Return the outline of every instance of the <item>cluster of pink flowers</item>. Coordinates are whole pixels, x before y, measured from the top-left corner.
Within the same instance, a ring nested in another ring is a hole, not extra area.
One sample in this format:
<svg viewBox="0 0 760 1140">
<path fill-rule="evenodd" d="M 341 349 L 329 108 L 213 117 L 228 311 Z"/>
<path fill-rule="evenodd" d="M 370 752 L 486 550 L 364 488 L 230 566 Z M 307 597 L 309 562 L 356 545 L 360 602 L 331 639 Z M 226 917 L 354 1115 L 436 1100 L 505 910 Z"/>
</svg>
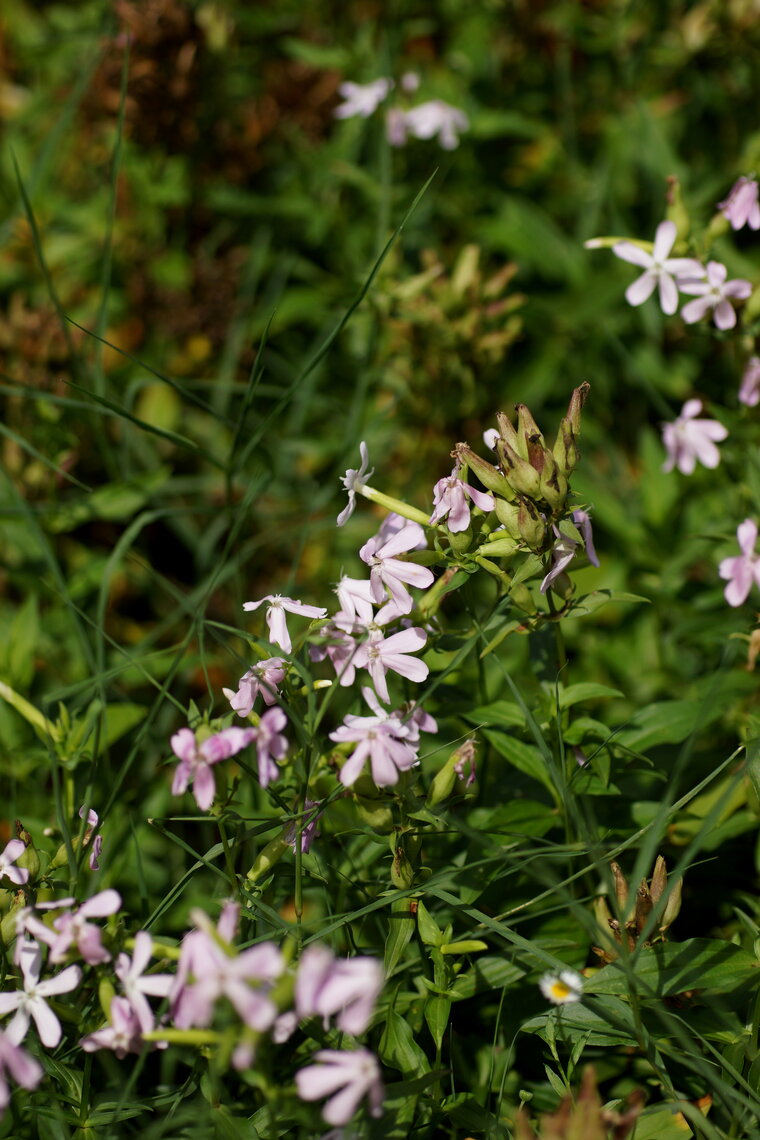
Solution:
<svg viewBox="0 0 760 1140">
<path fill-rule="evenodd" d="M 464 111 L 439 99 L 432 99 L 408 108 L 399 104 L 389 107 L 386 112 L 386 137 L 391 145 L 397 147 L 404 146 L 410 137 L 424 140 L 437 138 L 442 148 L 452 150 L 458 146 L 460 133 L 468 130 L 469 120 Z M 348 81 L 341 83 L 339 91 L 343 101 L 334 111 L 335 117 L 343 119 L 359 116 L 366 118 L 372 115 L 396 87 L 393 81 L 385 76 L 366 84 L 358 84 Z M 419 77 L 414 73 L 406 73 L 398 86 L 407 97 L 419 88 Z"/>
<path fill-rule="evenodd" d="M 715 261 L 709 260 L 706 267 L 694 258 L 671 258 L 670 254 L 677 237 L 677 228 L 673 221 L 662 221 L 657 228 L 651 254 L 642 246 L 629 241 L 616 242 L 611 251 L 618 257 L 645 269 L 644 273 L 629 286 L 625 293 L 628 303 L 635 306 L 645 303 L 657 286 L 662 310 L 667 315 L 675 314 L 678 304 L 678 292 L 697 297 L 682 308 L 681 315 L 687 323 L 694 323 L 711 312 L 716 326 L 723 331 L 733 328 L 736 323 L 736 313 L 729 299 L 746 299 L 752 292 L 752 283 L 744 279 L 727 280 L 727 266 Z"/>
<path fill-rule="evenodd" d="M 144 930 L 134 936 L 132 957 L 122 950 L 114 960 L 111 992 L 106 1023 L 83 1036 L 78 1043 L 85 1052 L 111 1050 L 118 1058 L 153 1047 L 166 1047 L 172 1032 L 211 1027 L 219 1003 L 232 1007 L 240 1023 L 240 1038 L 231 1058 L 235 1069 L 250 1068 L 260 1036 L 269 1032 L 275 1045 L 287 1041 L 302 1023 L 318 1016 L 326 1030 L 332 1021 L 341 1032 L 355 1038 L 368 1030 L 385 979 L 380 963 L 371 957 L 338 958 L 326 946 L 309 945 L 294 968 L 289 966 L 278 946 L 268 941 L 241 950 L 234 945 L 240 907 L 228 900 L 215 927 L 201 910 L 191 912 L 195 924 L 182 941 L 175 973 L 158 973 L 149 968 L 152 958 L 162 959 L 166 951 Z M 46 946 L 48 966 L 78 956 L 85 965 L 103 967 L 112 957 L 101 941 L 102 931 L 88 919 L 113 915 L 122 907 L 119 893 L 108 889 L 75 907 L 71 898 L 19 910 L 13 959 L 19 971 L 20 988 L 0 991 L 0 1016 L 14 1015 L 0 1034 L 0 1114 L 10 1098 L 7 1074 L 26 1089 L 38 1087 L 44 1069 L 21 1046 L 33 1022 L 42 1046 L 54 1050 L 62 1040 L 62 1025 L 48 999 L 75 991 L 82 981 L 83 969 L 73 962 L 54 974 L 42 969 Z M 298 1091 L 304 1100 L 328 1099 L 322 1115 L 330 1125 L 348 1124 L 365 1094 L 369 1096 L 371 1112 L 378 1113 L 383 1098 L 378 1061 L 364 1048 L 340 1052 L 318 1051 L 313 1063 L 295 1075 Z M 4 874 L 14 882 L 24 871 L 12 867 L 19 854 L 14 846 L 2 853 Z M 148 998 L 161 999 L 166 1010 L 158 1020 Z M 294 975 L 291 983 L 274 995 L 275 984 L 288 972 Z M 49 927 L 43 919 L 43 911 L 62 910 Z"/>
</svg>

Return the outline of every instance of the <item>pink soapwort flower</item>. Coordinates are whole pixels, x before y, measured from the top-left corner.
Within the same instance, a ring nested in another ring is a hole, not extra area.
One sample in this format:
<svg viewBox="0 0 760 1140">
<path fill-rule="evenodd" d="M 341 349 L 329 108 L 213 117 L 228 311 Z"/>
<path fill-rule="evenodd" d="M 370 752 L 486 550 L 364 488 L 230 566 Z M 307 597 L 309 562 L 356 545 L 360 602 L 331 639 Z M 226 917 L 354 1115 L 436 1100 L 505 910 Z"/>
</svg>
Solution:
<svg viewBox="0 0 760 1140">
<path fill-rule="evenodd" d="M 398 781 L 399 773 L 408 770 L 417 763 L 417 752 L 410 740 L 410 730 L 396 714 L 389 714 L 382 709 L 369 689 L 363 688 L 362 693 L 376 714 L 367 718 L 350 714 L 344 718 L 344 724 L 330 734 L 330 738 L 338 743 L 352 742 L 357 745 L 341 769 L 339 780 L 346 786 L 352 786 L 361 774 L 365 761 L 369 757 L 373 782 L 379 787 L 394 786 Z"/>
<path fill-rule="evenodd" d="M 368 1096 L 371 1116 L 379 1117 L 382 1113 L 384 1091 L 377 1060 L 373 1054 L 364 1048 L 349 1052 L 330 1050 L 320 1050 L 313 1055 L 316 1063 L 298 1071 L 295 1077 L 298 1094 L 302 1100 L 311 1101 L 330 1096 L 322 1111 L 323 1118 L 328 1124 L 339 1126 L 347 1124 L 355 1114 L 362 1098 Z"/>
<path fill-rule="evenodd" d="M 739 401 L 749 407 L 757 406 L 760 401 L 760 357 L 752 356 L 745 367 L 738 396 Z"/>
<path fill-rule="evenodd" d="M 7 1077 L 8 1073 L 16 1083 L 29 1090 L 36 1088 L 44 1076 L 44 1071 L 39 1063 L 17 1044 L 10 1040 L 7 1035 L 0 1032 L 0 1113 L 7 1107 L 10 1101 L 10 1090 Z"/>
<path fill-rule="evenodd" d="M 263 788 L 279 777 L 279 769 L 275 761 L 284 757 L 288 747 L 287 739 L 280 733 L 287 723 L 286 714 L 278 707 L 272 707 L 261 716 L 258 727 L 254 730 L 257 752 L 259 782 Z"/>
<path fill-rule="evenodd" d="M 723 559 L 719 566 L 719 576 L 728 581 L 724 594 L 725 598 L 729 605 L 736 607 L 742 605 L 748 596 L 753 583 L 760 585 L 760 557 L 754 552 L 758 534 L 758 527 L 752 519 L 745 519 L 736 530 L 741 555 Z"/>
<path fill-rule="evenodd" d="M 432 526 L 439 522 L 448 515 L 448 528 L 453 534 L 466 530 L 470 521 L 470 510 L 466 498 L 470 498 L 482 511 L 489 512 L 494 509 L 494 499 L 492 495 L 478 490 L 463 481 L 459 476 L 460 465 L 456 464 L 450 475 L 441 479 L 435 484 L 433 492 L 434 509 L 429 521 Z"/>
<path fill-rule="evenodd" d="M 89 858 L 89 866 L 91 870 L 95 871 L 99 870 L 99 859 L 101 855 L 103 842 L 102 835 L 97 834 L 92 841 L 93 830 L 99 826 L 99 816 L 94 810 L 90 809 L 87 814 L 87 829 L 84 836 L 84 845 L 86 846 L 92 840 L 91 848 Z M 83 819 L 86 808 L 86 805 L 82 805 L 79 810 L 79 817 Z"/>
<path fill-rule="evenodd" d="M 126 998 L 116 996 L 111 999 L 110 1010 L 110 1024 L 82 1038 L 78 1044 L 85 1052 L 92 1052 L 102 1049 L 111 1049 L 119 1059 L 123 1059 L 128 1053 L 138 1053 L 142 1051 L 143 1045 L 140 1022 L 134 1009 Z"/>
<path fill-rule="evenodd" d="M 720 330 L 728 330 L 736 325 L 736 312 L 727 298 L 732 297 L 743 299 L 749 297 L 752 291 L 752 283 L 744 279 L 734 279 L 726 282 L 727 270 L 725 265 L 715 261 L 709 261 L 706 268 L 700 276 L 706 275 L 706 280 L 695 280 L 691 275 L 679 278 L 679 287 L 684 294 L 696 296 L 696 300 L 688 302 L 681 310 L 681 315 L 686 323 L 694 323 L 702 318 L 708 311 L 712 310 L 714 323 Z"/>
<path fill-rule="evenodd" d="M 267 707 L 273 705 L 279 696 L 279 686 L 286 675 L 287 663 L 281 657 L 273 657 L 262 661 L 250 668 L 239 680 L 237 693 L 224 687 L 222 691 L 229 701 L 232 708 L 241 717 L 249 716 L 260 692 Z"/>
<path fill-rule="evenodd" d="M 389 145 L 395 147 L 400 147 L 406 144 L 408 132 L 407 133 L 406 112 L 400 107 L 390 107 L 386 113 L 386 138 Z"/>
<path fill-rule="evenodd" d="M 376 537 L 382 542 L 386 541 L 408 527 L 416 528 L 417 538 L 417 543 L 408 549 L 413 550 L 426 550 L 428 545 L 424 529 L 420 524 L 413 522 L 394 512 L 389 512 L 383 520 L 378 530 Z"/>
<path fill-rule="evenodd" d="M 333 113 L 336 118 L 343 119 L 358 116 L 366 118 L 370 116 L 384 100 L 393 86 L 392 79 L 381 77 L 367 84 L 359 84 L 348 81 L 343 82 L 339 85 L 338 90 L 344 101 L 334 109 Z"/>
<path fill-rule="evenodd" d="M 25 885 L 30 877 L 28 869 L 13 866 L 26 849 L 22 839 L 13 839 L 8 842 L 0 855 L 0 881 L 4 876 L 17 886 Z"/>
<path fill-rule="evenodd" d="M 101 930 L 87 919 L 114 915 L 120 908 L 123 902 L 118 892 L 112 889 L 108 889 L 94 895 L 75 910 L 63 914 L 53 920 L 54 934 L 41 924 L 47 933 L 46 940 L 50 946 L 50 963 L 62 962 L 68 954 L 72 946 L 76 946 L 79 953 L 89 965 L 110 961 L 110 955 L 101 944 Z"/>
<path fill-rule="evenodd" d="M 77 965 L 69 966 L 53 977 L 43 981 L 39 980 L 41 968 L 42 954 L 40 946 L 31 940 L 24 945 L 20 962 L 23 979 L 23 988 L 17 991 L 0 993 L 0 1016 L 15 1010 L 15 1015 L 6 1028 L 6 1038 L 17 1046 L 27 1034 L 31 1018 L 34 1020 L 41 1041 L 47 1048 L 55 1048 L 60 1041 L 62 1033 L 60 1022 L 45 1000 L 47 997 L 69 992 L 76 988 L 81 979 L 81 971 Z"/>
<path fill-rule="evenodd" d="M 298 1016 L 302 1019 L 316 1015 L 322 1017 L 325 1031 L 329 1026 L 329 1019 L 336 1014 L 337 1028 L 354 1036 L 365 1032 L 369 1025 L 376 1001 L 383 987 L 384 973 L 380 962 L 373 957 L 359 956 L 348 959 L 337 959 L 329 948 L 313 944 L 305 950 L 298 964 L 295 987 L 295 1003 Z"/>
<path fill-rule="evenodd" d="M 238 753 L 257 736 L 257 730 L 252 728 L 230 727 L 210 736 L 198 744 L 195 734 L 188 728 L 182 728 L 171 737 L 171 748 L 180 761 L 175 773 L 172 785 L 172 794 L 179 795 L 185 792 L 191 779 L 193 783 L 193 795 L 200 810 L 207 811 L 211 806 L 215 793 L 215 781 L 211 766 Z"/>
<path fill-rule="evenodd" d="M 734 230 L 738 230 L 746 224 L 753 230 L 760 230 L 760 204 L 758 200 L 758 183 L 756 179 L 742 176 L 733 186 L 726 199 L 718 204 L 718 209 L 730 223 Z"/>
<path fill-rule="evenodd" d="M 617 242 L 611 249 L 615 256 L 645 269 L 644 273 L 629 286 L 625 293 L 626 299 L 630 305 L 637 306 L 645 302 L 658 285 L 660 304 L 663 312 L 668 315 L 674 314 L 678 306 L 678 287 L 673 277 L 684 274 L 699 275 L 704 272 L 700 263 L 693 258 L 670 258 L 669 255 L 677 236 L 677 229 L 674 222 L 667 220 L 657 225 L 652 254 L 630 241 Z"/>
<path fill-rule="evenodd" d="M 370 478 L 374 471 L 374 468 L 368 471 L 368 449 L 365 441 L 361 441 L 360 450 L 361 464 L 359 469 L 347 469 L 346 474 L 340 478 L 348 494 L 348 503 L 336 520 L 336 525 L 341 527 L 346 523 L 353 513 L 356 505 L 356 495 L 363 487 L 366 481 L 365 476 Z"/>
<path fill-rule="evenodd" d="M 40 941 L 49 946 L 54 942 L 57 936 L 54 931 L 37 917 L 35 910 L 39 911 L 60 909 L 74 905 L 75 900 L 72 896 L 64 899 L 45 902 L 37 901 L 34 908 L 30 906 L 21 908 L 16 912 L 15 923 L 15 942 L 13 959 L 15 966 L 20 966 L 23 955 L 29 945 L 35 941 Z"/>
<path fill-rule="evenodd" d="M 309 652 L 312 661 L 317 662 L 329 658 L 342 687 L 352 686 L 355 678 L 355 667 L 354 658 L 359 644 L 343 626 L 347 626 L 351 629 L 364 630 L 364 626 L 358 626 L 355 620 L 339 611 L 331 622 L 321 631 L 325 639 L 321 645 L 311 646 Z"/>
<path fill-rule="evenodd" d="M 357 668 L 366 668 L 370 674 L 380 700 L 389 701 L 386 673 L 390 670 L 415 682 L 425 681 L 430 670 L 425 663 L 409 655 L 423 648 L 427 640 L 427 635 L 421 627 L 411 627 L 385 638 L 379 630 L 371 632 L 369 639 L 357 649 L 353 662 Z"/>
<path fill-rule="evenodd" d="M 301 853 L 308 853 L 315 838 L 319 837 L 318 823 L 323 813 L 322 810 L 312 810 L 320 808 L 320 801 L 316 801 L 306 798 L 303 805 L 301 829 Z M 295 853 L 297 838 L 297 828 L 294 820 L 289 826 L 285 838 Z"/>
<path fill-rule="evenodd" d="M 396 711 L 393 715 L 399 718 L 407 729 L 408 734 L 406 738 L 410 744 L 419 744 L 420 731 L 433 734 L 438 732 L 438 725 L 434 718 L 415 702 L 411 700 L 400 710 Z M 365 698 L 372 705 L 369 699 L 370 690 L 366 690 Z"/>
<path fill-rule="evenodd" d="M 269 603 L 266 616 L 266 620 L 270 635 L 271 642 L 281 647 L 286 653 L 290 653 L 292 649 L 292 644 L 285 618 L 285 611 L 314 619 L 325 617 L 327 613 L 326 609 L 308 605 L 296 600 L 278 595 L 269 595 L 256 602 L 246 602 L 243 607 L 245 611 L 255 611 L 264 601 Z"/>
<path fill-rule="evenodd" d="M 387 590 L 399 614 L 405 614 L 411 611 L 414 601 L 406 588 L 406 584 L 425 589 L 433 583 L 434 577 L 429 569 L 411 562 L 402 561 L 395 556 L 418 547 L 422 528 L 417 523 L 409 523 L 385 541 L 376 536 L 370 539 L 360 549 L 360 557 L 370 568 L 370 580 L 372 596 L 377 605 L 385 601 Z"/>
<path fill-rule="evenodd" d="M 697 399 L 691 399 L 684 404 L 681 414 L 673 423 L 663 424 L 663 442 L 668 454 L 662 470 L 669 473 L 675 466 L 685 475 L 692 474 L 698 461 L 706 467 L 712 469 L 717 467 L 720 461 L 720 454 L 714 443 L 724 440 L 728 435 L 727 429 L 717 421 L 713 420 L 696 418 L 702 409 L 702 402 Z"/>
<path fill-rule="evenodd" d="M 442 149 L 453 150 L 459 145 L 459 133 L 469 129 L 469 119 L 463 110 L 441 100 L 436 99 L 419 104 L 405 113 L 405 126 L 407 133 L 419 139 L 427 140 L 437 137 Z"/>
<path fill-rule="evenodd" d="M 261 1032 L 270 1028 L 277 1017 L 277 1007 L 267 995 L 274 982 L 284 972 L 285 964 L 281 952 L 273 943 L 262 943 L 237 953 L 232 947 L 220 945 L 221 931 L 217 930 L 217 937 L 205 929 L 195 929 L 186 935 L 182 943 L 178 968 L 170 996 L 173 1022 L 179 1028 L 205 1027 L 210 1024 L 216 1002 L 225 996 L 248 1027 Z M 200 912 L 192 911 L 194 921 L 209 926 L 207 917 Z"/>
<path fill-rule="evenodd" d="M 122 986 L 125 997 L 133 1009 L 142 1033 L 150 1032 L 154 1027 L 154 1017 L 145 994 L 157 997 L 167 997 L 174 983 L 174 976 L 166 974 L 156 974 L 146 975 L 145 971 L 150 961 L 152 950 L 152 939 L 149 933 L 140 930 L 135 936 L 135 942 L 132 960 L 125 952 L 118 955 L 114 967 L 114 971 Z"/>
<path fill-rule="evenodd" d="M 364 626 L 368 625 L 373 622 L 374 606 L 374 598 L 371 581 L 342 576 L 336 588 L 336 592 L 340 605 L 340 610 L 333 618 L 334 623 L 339 617 L 352 623 L 357 622 Z M 346 631 L 351 633 L 351 628 Z"/>
</svg>

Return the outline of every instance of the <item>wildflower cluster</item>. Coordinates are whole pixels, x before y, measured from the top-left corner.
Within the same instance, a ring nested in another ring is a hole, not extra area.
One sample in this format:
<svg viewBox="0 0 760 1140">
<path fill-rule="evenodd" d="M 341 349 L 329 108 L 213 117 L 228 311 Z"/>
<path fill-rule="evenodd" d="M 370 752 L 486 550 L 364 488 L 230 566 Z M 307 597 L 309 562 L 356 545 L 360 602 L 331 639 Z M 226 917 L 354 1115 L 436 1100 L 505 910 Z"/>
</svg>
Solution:
<svg viewBox="0 0 760 1140">
<path fill-rule="evenodd" d="M 683 304 L 679 314 L 686 324 L 693 324 L 709 317 L 720 332 L 727 333 L 738 328 L 737 303 L 747 302 L 742 319 L 750 332 L 760 304 L 760 291 L 746 278 L 729 279 L 727 266 L 718 260 L 671 255 L 675 247 L 681 254 L 693 249 L 705 249 L 724 228 L 760 230 L 760 204 L 757 178 L 743 175 L 734 185 L 725 199 L 717 204 L 717 213 L 702 236 L 690 233 L 677 182 L 671 178 L 670 202 L 679 225 L 671 217 L 658 224 L 653 242 L 595 238 L 585 243 L 588 248 L 611 248 L 614 255 L 645 270 L 627 289 L 625 295 L 630 305 L 642 305 L 657 288 L 661 310 L 668 316 L 675 315 L 679 305 L 679 293 L 695 298 Z M 692 475 L 698 463 L 711 470 L 718 467 L 721 455 L 716 445 L 728 439 L 729 429 L 717 419 L 702 418 L 703 401 L 695 397 L 686 400 L 677 419 L 662 426 L 663 442 L 667 453 L 663 468 L 666 473 L 676 468 L 684 475 Z M 755 548 L 758 527 L 748 518 L 737 528 L 741 555 L 721 561 L 720 576 L 728 581 L 724 594 L 729 606 L 739 606 L 746 600 L 753 582 L 757 581 Z M 760 358 L 753 352 L 745 357 L 745 365 L 737 397 L 739 403 L 751 408 L 760 403 Z M 750 335 L 743 337 L 743 347 L 753 343 Z"/>
<path fill-rule="evenodd" d="M 439 99 L 432 99 L 410 106 L 409 97 L 419 89 L 420 79 L 416 73 L 409 72 L 403 75 L 399 83 L 400 100 L 386 108 L 385 126 L 388 142 L 395 147 L 404 146 L 410 137 L 425 140 L 436 138 L 443 149 L 452 150 L 458 146 L 460 133 L 469 129 L 469 120 L 464 111 Z M 340 84 L 339 91 L 343 101 L 334 111 L 335 118 L 344 119 L 358 116 L 365 118 L 371 116 L 396 88 L 394 81 L 386 76 L 363 85 L 347 81 Z"/>
</svg>

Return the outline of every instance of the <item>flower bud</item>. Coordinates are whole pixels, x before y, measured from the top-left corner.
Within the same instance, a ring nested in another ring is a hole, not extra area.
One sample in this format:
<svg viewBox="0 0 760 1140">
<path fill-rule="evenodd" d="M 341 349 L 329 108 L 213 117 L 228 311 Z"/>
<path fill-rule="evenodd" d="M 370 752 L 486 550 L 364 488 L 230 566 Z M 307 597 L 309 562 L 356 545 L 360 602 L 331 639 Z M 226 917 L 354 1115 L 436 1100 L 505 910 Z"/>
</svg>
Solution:
<svg viewBox="0 0 760 1140">
<path fill-rule="evenodd" d="M 520 497 L 518 516 L 518 530 L 524 542 L 533 551 L 540 552 L 543 546 L 546 534 L 546 523 L 535 505 L 530 499 Z"/>
<path fill-rule="evenodd" d="M 473 531 L 470 525 L 466 530 L 458 532 L 452 532 L 449 530 L 447 537 L 452 551 L 458 556 L 465 555 L 472 545 L 473 539 Z"/>
<path fill-rule="evenodd" d="M 496 416 L 500 437 L 502 441 L 506 443 L 523 458 L 527 459 L 528 455 L 526 438 L 517 433 L 508 416 L 503 412 L 498 412 Z"/>
<path fill-rule="evenodd" d="M 290 844 L 286 838 L 287 828 L 284 828 L 280 835 L 268 842 L 258 854 L 246 877 L 248 881 L 255 883 L 269 874 L 275 865 L 290 848 Z"/>
<path fill-rule="evenodd" d="M 414 878 L 414 870 L 402 846 L 398 845 L 395 850 L 395 854 L 391 866 L 391 880 L 394 886 L 400 889 L 407 889 L 412 886 Z"/>
<path fill-rule="evenodd" d="M 479 456 L 465 443 L 458 443 L 451 455 L 463 466 L 467 466 L 478 478 L 485 488 L 496 495 L 506 499 L 514 499 L 514 492 L 501 471 Z"/>
<path fill-rule="evenodd" d="M 529 442 L 533 441 L 535 445 L 544 448 L 544 440 L 541 432 L 527 405 L 521 404 L 516 404 L 515 408 L 518 414 L 517 436 Z"/>
<path fill-rule="evenodd" d="M 24 842 L 25 849 L 15 862 L 17 867 L 28 870 L 29 874 L 27 885 L 34 883 L 39 876 L 40 868 L 40 859 L 30 834 L 24 828 L 20 820 L 15 821 L 16 836 Z"/>
<path fill-rule="evenodd" d="M 527 459 L 518 454 L 509 443 L 500 438 L 496 442 L 496 449 L 506 480 L 515 492 L 537 499 L 541 497 L 539 472 Z"/>
<path fill-rule="evenodd" d="M 519 505 L 517 501 L 507 501 L 496 497 L 495 502 L 495 512 L 500 522 L 504 527 L 509 535 L 516 540 L 521 538 L 518 521 L 519 515 Z M 489 537 L 493 538 L 499 532 L 495 532 Z"/>
<path fill-rule="evenodd" d="M 683 882 L 680 877 L 670 884 L 668 896 L 665 908 L 660 920 L 659 929 L 660 933 L 664 933 L 677 917 L 681 909 L 682 897 L 682 888 Z"/>
<path fill-rule="evenodd" d="M 580 434 L 581 418 L 581 412 L 591 386 L 585 382 L 573 391 L 566 415 L 561 422 L 553 450 L 553 454 L 562 475 L 569 476 L 576 466 L 580 456 L 577 446 L 577 438 Z"/>
<path fill-rule="evenodd" d="M 98 992 L 98 996 L 101 1008 L 106 1019 L 110 1022 L 111 1018 L 111 1003 L 116 993 L 113 983 L 109 978 L 104 977 L 99 981 Z"/>
</svg>

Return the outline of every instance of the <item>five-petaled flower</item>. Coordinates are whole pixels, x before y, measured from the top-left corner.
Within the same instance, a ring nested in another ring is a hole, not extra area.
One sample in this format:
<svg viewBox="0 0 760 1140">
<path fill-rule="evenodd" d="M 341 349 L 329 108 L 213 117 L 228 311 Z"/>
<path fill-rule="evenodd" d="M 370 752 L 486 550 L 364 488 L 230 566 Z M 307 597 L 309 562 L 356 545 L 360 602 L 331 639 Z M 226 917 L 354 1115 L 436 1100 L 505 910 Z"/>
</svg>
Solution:
<svg viewBox="0 0 760 1140">
<path fill-rule="evenodd" d="M 702 318 L 708 311 L 712 310 L 714 323 L 720 330 L 728 330 L 736 325 L 736 313 L 728 298 L 744 299 L 750 296 L 752 289 L 751 282 L 745 279 L 734 279 L 727 281 L 727 267 L 721 263 L 711 260 L 699 276 L 704 279 L 695 279 L 690 275 L 679 277 L 679 286 L 682 292 L 697 297 L 682 307 L 681 315 L 686 323 L 694 323 Z"/>
<path fill-rule="evenodd" d="M 382 709 L 369 688 L 363 688 L 362 693 L 376 715 L 366 717 L 349 714 L 344 718 L 344 723 L 330 734 L 330 738 L 338 743 L 355 742 L 356 747 L 347 760 L 340 772 L 340 781 L 346 786 L 352 786 L 361 774 L 366 758 L 370 759 L 372 778 L 377 787 L 394 786 L 398 781 L 400 772 L 407 771 L 417 763 L 417 744 L 420 734 L 409 728 L 397 713 L 388 714 Z"/>
<path fill-rule="evenodd" d="M 380 630 L 372 630 L 367 641 L 358 647 L 354 656 L 353 663 L 358 668 L 366 668 L 369 672 L 380 700 L 390 701 L 385 673 L 390 670 L 415 682 L 425 681 L 430 670 L 425 663 L 409 655 L 423 648 L 427 640 L 427 635 L 421 627 L 410 627 L 384 638 Z"/>
<path fill-rule="evenodd" d="M 718 204 L 718 208 L 729 222 L 734 230 L 738 230 L 746 224 L 753 230 L 760 230 L 760 204 L 758 200 L 758 183 L 756 179 L 743 176 L 736 181 L 726 199 Z"/>
<path fill-rule="evenodd" d="M 381 1115 L 384 1091 L 377 1060 L 373 1054 L 364 1048 L 351 1051 L 321 1050 L 314 1053 L 314 1064 L 298 1071 L 295 1077 L 298 1094 L 303 1100 L 311 1101 L 330 1096 L 322 1111 L 323 1119 L 329 1124 L 337 1126 L 345 1125 L 352 1119 L 363 1096 L 368 1095 L 371 1115 L 377 1117 Z"/>
<path fill-rule="evenodd" d="M 210 736 L 198 743 L 192 730 L 186 727 L 181 729 L 171 737 L 171 748 L 180 761 L 173 778 L 172 791 L 173 795 L 180 795 L 187 789 L 189 782 L 193 780 L 193 795 L 200 810 L 207 811 L 211 806 L 215 793 L 215 780 L 211 766 L 236 754 L 249 744 L 257 735 L 257 730 L 252 728 L 230 727 Z"/>
<path fill-rule="evenodd" d="M 657 226 L 652 254 L 630 241 L 617 242 L 611 249 L 617 257 L 644 268 L 645 272 L 630 285 L 625 293 L 626 299 L 631 306 L 638 306 L 647 300 L 658 285 L 660 304 L 663 312 L 668 315 L 674 314 L 678 306 L 678 287 L 674 278 L 686 274 L 695 277 L 704 273 L 701 264 L 693 258 L 670 258 L 669 255 L 677 236 L 677 229 L 674 222 L 667 220 Z"/>
<path fill-rule="evenodd" d="M 583 986 L 583 977 L 573 970 L 563 970 L 558 974 L 548 973 L 542 976 L 539 982 L 541 991 L 546 998 L 553 1003 L 558 1005 L 581 1001 Z"/>
<path fill-rule="evenodd" d="M 278 686 L 284 678 L 287 667 L 286 662 L 281 657 L 272 657 L 255 664 L 239 679 L 237 692 L 226 688 L 222 690 L 234 711 L 241 717 L 249 716 L 260 692 L 263 697 L 264 703 L 269 706 L 274 704 L 279 694 Z"/>
<path fill-rule="evenodd" d="M 749 594 L 753 583 L 760 585 L 760 557 L 754 552 L 759 529 L 752 519 L 745 519 L 737 528 L 737 537 L 741 553 L 737 556 L 724 559 L 720 562 L 719 571 L 720 577 L 728 581 L 724 593 L 727 603 L 734 607 L 741 606 Z"/>
<path fill-rule="evenodd" d="M 286 621 L 285 611 L 314 619 L 326 617 L 327 612 L 325 608 L 308 605 L 297 600 L 279 595 L 268 595 L 258 601 L 254 602 L 245 602 L 243 608 L 247 611 L 254 611 L 265 602 L 269 603 L 266 616 L 266 620 L 270 635 L 271 642 L 281 647 L 286 653 L 290 653 L 292 649 L 292 644 Z"/>
<path fill-rule="evenodd" d="M 405 584 L 420 588 L 426 588 L 434 582 L 434 576 L 428 568 L 399 559 L 395 556 L 419 548 L 420 535 L 424 537 L 421 525 L 410 522 L 388 538 L 383 540 L 379 535 L 370 539 L 360 549 L 360 557 L 370 568 L 370 581 L 372 598 L 378 605 L 386 599 L 386 588 L 398 614 L 407 614 L 412 610 L 413 601 Z"/>
<path fill-rule="evenodd" d="M 322 1016 L 325 1030 L 329 1027 L 329 1018 L 335 1015 L 338 1029 L 354 1036 L 364 1033 L 369 1024 L 377 998 L 383 987 L 384 973 L 380 962 L 375 958 L 363 955 L 348 959 L 338 959 L 326 946 L 312 945 L 305 950 L 298 965 L 295 989 L 296 1014 L 302 1019 L 315 1015 Z"/>
<path fill-rule="evenodd" d="M 663 441 L 668 454 L 662 470 L 667 473 L 677 466 L 682 473 L 688 475 L 692 474 L 698 461 L 708 468 L 716 468 L 720 461 L 720 454 L 715 444 L 725 439 L 728 434 L 727 429 L 716 420 L 696 418 L 702 409 L 702 402 L 697 399 L 691 399 L 684 404 L 681 414 L 674 422 L 663 424 Z"/>
<path fill-rule="evenodd" d="M 494 509 L 494 499 L 492 495 L 478 490 L 462 480 L 460 476 L 460 465 L 457 463 L 449 476 L 442 478 L 435 484 L 433 492 L 434 509 L 429 521 L 432 526 L 441 521 L 448 515 L 447 525 L 450 532 L 455 533 L 466 530 L 470 521 L 470 511 L 467 499 L 471 499 L 477 507 L 487 513 Z"/>
<path fill-rule="evenodd" d="M 47 997 L 69 992 L 76 988 L 81 978 L 81 969 L 75 965 L 69 966 L 53 977 L 40 981 L 42 954 L 40 946 L 35 942 L 29 941 L 24 944 L 20 964 L 23 980 L 22 990 L 0 993 L 0 1015 L 16 1011 L 6 1030 L 6 1038 L 17 1045 L 25 1038 L 31 1019 L 34 1020 L 42 1044 L 49 1048 L 55 1048 L 60 1041 L 62 1033 L 60 1022 L 46 1001 Z"/>
</svg>

